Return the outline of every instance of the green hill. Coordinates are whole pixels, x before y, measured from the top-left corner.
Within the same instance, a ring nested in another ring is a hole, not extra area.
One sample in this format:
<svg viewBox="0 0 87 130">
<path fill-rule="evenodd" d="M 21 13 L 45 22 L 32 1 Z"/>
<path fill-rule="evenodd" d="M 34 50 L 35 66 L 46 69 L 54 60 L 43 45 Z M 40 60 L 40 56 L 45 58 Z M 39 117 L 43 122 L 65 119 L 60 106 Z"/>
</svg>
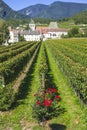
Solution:
<svg viewBox="0 0 87 130">
<path fill-rule="evenodd" d="M 79 13 L 72 17 L 75 23 L 78 24 L 87 24 L 87 11 L 82 11 L 84 12 Z"/>
</svg>

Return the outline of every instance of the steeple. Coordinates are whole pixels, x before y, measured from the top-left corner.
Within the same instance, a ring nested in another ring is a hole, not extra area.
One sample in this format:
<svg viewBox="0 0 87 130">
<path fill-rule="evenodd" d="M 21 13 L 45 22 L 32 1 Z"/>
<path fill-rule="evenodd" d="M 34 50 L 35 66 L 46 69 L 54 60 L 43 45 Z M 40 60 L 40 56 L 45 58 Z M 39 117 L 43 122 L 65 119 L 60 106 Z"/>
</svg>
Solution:
<svg viewBox="0 0 87 130">
<path fill-rule="evenodd" d="M 30 24 L 35 24 L 34 20 L 32 18 L 30 21 Z"/>
<path fill-rule="evenodd" d="M 54 29 L 58 29 L 58 25 L 57 22 L 50 22 L 48 29 L 49 27 L 49 29 L 52 28 Z"/>
<path fill-rule="evenodd" d="M 33 19 L 32 18 L 29 24 L 29 26 L 30 30 L 34 31 L 35 29 L 35 23 Z"/>
</svg>

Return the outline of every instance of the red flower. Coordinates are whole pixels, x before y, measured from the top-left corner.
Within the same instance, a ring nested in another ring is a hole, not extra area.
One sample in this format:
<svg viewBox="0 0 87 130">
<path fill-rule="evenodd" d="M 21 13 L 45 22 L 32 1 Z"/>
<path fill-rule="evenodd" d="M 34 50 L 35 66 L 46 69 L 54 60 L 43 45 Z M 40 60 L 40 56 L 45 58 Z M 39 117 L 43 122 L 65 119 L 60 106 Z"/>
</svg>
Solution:
<svg viewBox="0 0 87 130">
<path fill-rule="evenodd" d="M 50 92 L 57 93 L 57 89 L 55 88 L 49 88 L 48 87 L 47 92 L 52 93 Z"/>
<path fill-rule="evenodd" d="M 57 89 L 55 88 L 53 88 L 52 91 L 53 93 L 57 93 Z"/>
<path fill-rule="evenodd" d="M 38 101 L 37 100 L 36 105 L 40 105 L 40 101 Z"/>
<path fill-rule="evenodd" d="M 48 92 L 52 92 L 52 88 L 48 88 L 47 90 Z"/>
<path fill-rule="evenodd" d="M 57 96 L 54 98 L 61 99 L 61 97 L 59 96 Z"/>
<path fill-rule="evenodd" d="M 45 99 L 45 101 L 43 103 L 44 106 L 49 107 L 51 105 L 52 101 L 52 100 Z"/>
</svg>

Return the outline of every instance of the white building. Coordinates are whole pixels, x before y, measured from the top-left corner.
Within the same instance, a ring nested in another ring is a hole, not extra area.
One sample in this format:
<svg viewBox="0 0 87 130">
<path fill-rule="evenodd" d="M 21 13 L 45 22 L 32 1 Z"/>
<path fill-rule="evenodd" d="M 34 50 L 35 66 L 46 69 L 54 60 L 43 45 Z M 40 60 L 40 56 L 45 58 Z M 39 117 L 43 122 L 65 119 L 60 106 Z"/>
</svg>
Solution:
<svg viewBox="0 0 87 130">
<path fill-rule="evenodd" d="M 53 39 L 55 38 L 56 40 L 56 38 L 59 39 L 63 36 L 67 35 L 68 31 L 67 33 L 67 29 L 48 29 L 48 34 L 50 34 L 50 38 Z"/>
<path fill-rule="evenodd" d="M 20 34 L 23 35 L 25 40 L 28 41 L 40 41 L 41 40 L 41 36 L 40 31 L 36 30 L 32 31 L 26 31 L 28 30 L 24 31 Z"/>
<path fill-rule="evenodd" d="M 47 32 L 50 34 L 50 38 L 52 39 L 56 38 L 60 39 L 62 36 L 63 34 L 64 36 L 67 35 L 68 31 L 67 29 L 58 28 L 58 26 L 57 22 L 50 22 Z"/>
<path fill-rule="evenodd" d="M 63 36 L 64 36 L 68 34 L 68 29 L 64 29 L 58 28 L 58 26 L 57 22 L 51 22 L 48 27 L 36 27 L 36 30 L 39 30 L 43 35 L 43 40 L 50 39 L 55 39 L 53 38 L 58 39 L 59 39 Z"/>
<path fill-rule="evenodd" d="M 63 36 L 62 35 L 64 36 L 68 34 L 68 29 L 64 29 L 58 28 L 58 26 L 57 22 L 51 22 L 48 27 L 41 27 L 43 26 L 36 27 L 36 26 L 33 20 L 31 19 L 30 23 L 29 24 L 29 30 L 23 30 L 25 31 L 21 30 L 22 31 L 16 30 L 12 30 L 10 29 L 9 33 L 10 31 L 10 36 L 9 43 L 12 43 L 20 41 L 19 40 L 19 33 L 21 37 L 22 35 L 26 41 L 40 41 L 43 37 L 43 40 L 50 39 L 55 39 L 53 38 L 58 39 L 59 39 Z"/>
<path fill-rule="evenodd" d="M 36 26 L 33 20 L 31 18 L 31 20 L 29 24 L 29 30 L 24 30 L 20 35 L 24 36 L 24 39 L 27 41 L 40 41 L 41 40 L 41 36 L 42 36 L 39 30 L 36 30 Z"/>
<path fill-rule="evenodd" d="M 7 28 L 9 29 L 9 37 L 10 37 L 8 41 L 10 43 L 14 43 L 19 41 L 19 31 L 17 30 L 11 29 L 11 27 Z"/>
</svg>

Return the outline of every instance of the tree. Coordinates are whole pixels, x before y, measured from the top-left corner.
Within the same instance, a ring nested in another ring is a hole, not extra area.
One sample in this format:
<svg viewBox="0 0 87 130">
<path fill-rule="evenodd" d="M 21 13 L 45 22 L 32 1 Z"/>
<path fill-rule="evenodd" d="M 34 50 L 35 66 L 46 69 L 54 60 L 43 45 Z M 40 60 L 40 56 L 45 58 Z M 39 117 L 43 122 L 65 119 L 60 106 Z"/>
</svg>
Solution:
<svg viewBox="0 0 87 130">
<path fill-rule="evenodd" d="M 3 22 L 0 27 L 0 44 L 1 44 L 7 40 L 8 42 L 9 36 L 9 32 L 7 24 L 4 22 Z"/>
<path fill-rule="evenodd" d="M 76 37 L 80 36 L 79 28 L 73 27 L 75 28 L 70 29 L 68 33 L 68 36 L 71 37 Z"/>
<path fill-rule="evenodd" d="M 24 37 L 19 35 L 19 39 L 20 43 L 21 41 L 25 41 Z"/>
</svg>

